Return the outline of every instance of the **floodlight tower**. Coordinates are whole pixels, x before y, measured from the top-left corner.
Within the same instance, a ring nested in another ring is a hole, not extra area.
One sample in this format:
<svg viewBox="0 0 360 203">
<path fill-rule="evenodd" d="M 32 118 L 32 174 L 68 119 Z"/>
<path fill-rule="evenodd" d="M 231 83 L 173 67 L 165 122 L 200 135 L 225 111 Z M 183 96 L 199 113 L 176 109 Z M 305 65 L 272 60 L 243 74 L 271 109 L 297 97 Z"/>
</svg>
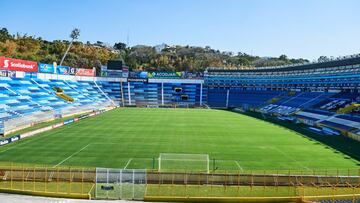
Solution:
<svg viewBox="0 0 360 203">
<path fill-rule="evenodd" d="M 78 38 L 80 35 L 80 29 L 76 28 L 72 30 L 70 36 L 72 40 L 71 41 L 68 47 L 61 60 L 60 65 L 61 66 L 64 60 L 72 45 L 74 41 L 74 40 L 78 39 Z"/>
</svg>

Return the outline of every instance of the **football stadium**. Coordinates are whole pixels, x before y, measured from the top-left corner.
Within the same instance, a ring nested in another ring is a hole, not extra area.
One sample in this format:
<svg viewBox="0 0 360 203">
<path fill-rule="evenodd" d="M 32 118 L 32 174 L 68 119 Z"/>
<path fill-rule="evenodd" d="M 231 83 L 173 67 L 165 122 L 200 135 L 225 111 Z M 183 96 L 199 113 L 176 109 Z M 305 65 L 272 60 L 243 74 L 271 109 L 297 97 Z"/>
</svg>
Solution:
<svg viewBox="0 0 360 203">
<path fill-rule="evenodd" d="M 129 45 L 129 30 L 126 44 L 119 42 L 111 46 L 104 42 L 83 42 L 94 32 L 99 38 L 112 37 L 84 28 L 85 37 L 80 39 L 80 29 L 74 27 L 68 39 L 48 41 L 34 35 L 9 33 L 7 29 L 0 27 L 0 202 L 8 202 L 1 195 L 40 196 L 50 202 L 62 201 L 54 198 L 67 198 L 63 201 L 100 202 L 134 201 L 155 202 L 245 202 L 322 203 L 360 203 L 360 54 L 332 57 L 320 56 L 318 60 L 311 61 L 303 58 L 290 58 L 285 55 L 278 57 L 262 57 L 240 52 L 236 54 L 213 49 L 209 46 L 204 47 L 161 44 L 157 46 L 139 45 Z M 161 22 L 171 30 L 171 23 L 164 18 Z M 285 43 L 270 48 L 275 50 L 279 46 L 289 46 Z M 28 29 L 21 20 L 20 29 Z M 8 14 L 1 10 L 0 18 Z M 51 34 L 63 35 L 54 30 Z M 11 25 L 17 21 L 5 21 Z M 338 53 L 343 53 L 339 47 Z"/>
<path fill-rule="evenodd" d="M 313 63 L 279 67 L 266 67 L 253 70 L 232 70 L 210 67 L 203 73 L 194 78 L 183 73 L 157 72 L 128 72 L 122 68 L 121 77 L 95 77 L 91 69 L 84 77 L 80 68 L 74 76 L 69 69 L 57 74 L 43 72 L 54 71 L 54 65 L 1 57 L 1 108 L 2 134 L 0 157 L 1 165 L 1 188 L 7 191 L 81 198 L 118 199 L 139 199 L 160 201 L 179 200 L 197 200 L 210 198 L 232 198 L 260 197 L 274 201 L 298 201 L 298 197 L 333 199 L 339 197 L 351 200 L 358 197 L 359 187 L 359 154 L 360 129 L 358 111 L 359 101 L 360 55 L 355 55 L 321 63 Z"/>
</svg>

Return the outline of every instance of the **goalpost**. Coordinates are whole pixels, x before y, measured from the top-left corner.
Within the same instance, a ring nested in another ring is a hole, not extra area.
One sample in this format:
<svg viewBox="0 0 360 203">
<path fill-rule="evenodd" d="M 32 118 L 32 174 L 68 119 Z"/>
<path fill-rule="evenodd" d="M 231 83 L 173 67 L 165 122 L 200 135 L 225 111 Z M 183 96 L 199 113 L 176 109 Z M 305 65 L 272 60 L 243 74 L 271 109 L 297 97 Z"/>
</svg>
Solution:
<svg viewBox="0 0 360 203">
<path fill-rule="evenodd" d="M 207 154 L 191 154 L 169 153 L 160 153 L 158 160 L 158 170 L 161 171 L 177 171 L 181 170 L 192 171 L 203 171 L 209 173 L 210 171 L 209 165 L 210 165 L 209 155 Z"/>
</svg>

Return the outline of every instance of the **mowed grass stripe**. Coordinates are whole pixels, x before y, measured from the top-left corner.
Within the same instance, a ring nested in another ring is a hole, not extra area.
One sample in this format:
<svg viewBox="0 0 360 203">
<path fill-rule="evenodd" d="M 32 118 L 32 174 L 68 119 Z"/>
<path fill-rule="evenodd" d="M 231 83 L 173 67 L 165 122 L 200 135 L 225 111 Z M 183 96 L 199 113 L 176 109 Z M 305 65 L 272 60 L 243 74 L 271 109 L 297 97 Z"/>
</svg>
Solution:
<svg viewBox="0 0 360 203">
<path fill-rule="evenodd" d="M 211 160 L 216 159 L 216 167 L 220 170 L 240 170 L 235 161 L 241 162 L 241 167 L 247 170 L 288 170 L 339 169 L 357 168 L 359 162 L 316 142 L 310 140 L 284 128 L 249 117 L 228 111 L 203 109 L 161 109 L 119 108 L 101 115 L 66 126 L 0 148 L 0 161 L 55 166 L 59 163 L 64 166 L 104 167 L 121 168 L 148 168 L 157 167 L 157 161 L 153 162 L 161 153 L 209 154 Z M 88 145 L 85 149 L 81 149 Z"/>
</svg>

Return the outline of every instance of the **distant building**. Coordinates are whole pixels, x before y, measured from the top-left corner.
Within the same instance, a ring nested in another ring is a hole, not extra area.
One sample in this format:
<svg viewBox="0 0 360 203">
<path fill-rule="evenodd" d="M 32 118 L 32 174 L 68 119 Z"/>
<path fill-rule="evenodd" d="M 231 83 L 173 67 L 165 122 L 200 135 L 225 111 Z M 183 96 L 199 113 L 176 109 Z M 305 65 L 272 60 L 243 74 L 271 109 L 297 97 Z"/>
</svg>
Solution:
<svg viewBox="0 0 360 203">
<path fill-rule="evenodd" d="M 161 53 L 162 50 L 166 48 L 169 48 L 170 46 L 164 43 L 162 43 L 162 44 L 154 46 L 155 50 L 157 53 Z"/>
</svg>

